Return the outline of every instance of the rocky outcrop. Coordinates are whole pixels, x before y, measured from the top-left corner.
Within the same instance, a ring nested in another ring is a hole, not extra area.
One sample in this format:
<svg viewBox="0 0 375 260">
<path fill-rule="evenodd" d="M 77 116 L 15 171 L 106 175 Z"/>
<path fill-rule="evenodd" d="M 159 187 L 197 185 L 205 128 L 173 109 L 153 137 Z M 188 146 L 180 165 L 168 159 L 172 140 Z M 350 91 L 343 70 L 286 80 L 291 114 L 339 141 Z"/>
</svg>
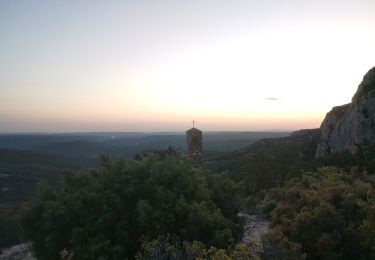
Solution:
<svg viewBox="0 0 375 260">
<path fill-rule="evenodd" d="M 359 86 L 357 91 L 353 97 L 351 103 L 342 106 L 334 107 L 326 116 L 321 126 L 321 138 L 316 151 L 316 157 L 321 157 L 334 152 L 348 150 L 352 152 L 356 152 L 358 148 L 364 145 L 375 143 L 375 66 L 364 76 L 363 80 Z"/>
</svg>

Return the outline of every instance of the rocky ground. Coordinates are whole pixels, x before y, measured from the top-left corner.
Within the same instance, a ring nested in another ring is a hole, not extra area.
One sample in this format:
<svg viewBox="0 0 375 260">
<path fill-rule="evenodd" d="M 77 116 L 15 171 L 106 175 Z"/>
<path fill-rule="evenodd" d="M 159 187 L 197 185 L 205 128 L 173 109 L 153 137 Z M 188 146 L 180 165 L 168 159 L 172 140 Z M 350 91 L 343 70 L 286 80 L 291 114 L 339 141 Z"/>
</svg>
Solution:
<svg viewBox="0 0 375 260">
<path fill-rule="evenodd" d="M 254 254 L 259 255 L 261 248 L 260 249 L 262 235 L 266 234 L 269 230 L 269 221 L 258 215 L 253 215 L 241 214 L 239 215 L 245 219 L 244 230 L 243 239 L 243 243 L 249 246 L 249 247 Z"/>
<path fill-rule="evenodd" d="M 0 260 L 37 260 L 33 256 L 30 249 L 30 244 L 28 243 L 24 243 L 26 244 L 22 244 L 16 245 L 1 252 L 0 256 Z"/>
</svg>

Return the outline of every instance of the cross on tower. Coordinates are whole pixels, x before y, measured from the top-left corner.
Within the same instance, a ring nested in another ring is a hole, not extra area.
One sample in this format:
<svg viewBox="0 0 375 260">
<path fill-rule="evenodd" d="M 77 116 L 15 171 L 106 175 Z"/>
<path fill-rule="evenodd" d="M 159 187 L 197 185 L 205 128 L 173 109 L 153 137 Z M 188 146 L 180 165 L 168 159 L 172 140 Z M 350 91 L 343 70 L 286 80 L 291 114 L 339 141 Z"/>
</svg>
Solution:
<svg viewBox="0 0 375 260">
<path fill-rule="evenodd" d="M 193 129 L 195 126 L 195 120 L 192 121 L 193 125 Z"/>
</svg>

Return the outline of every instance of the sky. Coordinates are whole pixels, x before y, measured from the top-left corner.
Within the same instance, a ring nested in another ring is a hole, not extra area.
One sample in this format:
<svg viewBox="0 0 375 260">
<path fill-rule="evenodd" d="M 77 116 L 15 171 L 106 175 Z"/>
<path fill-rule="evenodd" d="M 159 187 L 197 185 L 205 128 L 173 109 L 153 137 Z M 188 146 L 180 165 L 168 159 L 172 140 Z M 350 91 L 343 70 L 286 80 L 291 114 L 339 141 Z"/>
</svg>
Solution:
<svg viewBox="0 0 375 260">
<path fill-rule="evenodd" d="M 0 0 L 0 132 L 65 132 L 108 131 L 184 131 L 192 126 L 191 120 L 196 120 L 196 127 L 206 131 L 221 130 L 255 131 L 264 130 L 293 130 L 319 127 L 325 115 L 332 107 L 350 102 L 364 74 L 375 65 L 375 0 L 272 0 L 225 0 L 176 0 L 92 1 L 72 0 L 58 1 Z"/>
</svg>

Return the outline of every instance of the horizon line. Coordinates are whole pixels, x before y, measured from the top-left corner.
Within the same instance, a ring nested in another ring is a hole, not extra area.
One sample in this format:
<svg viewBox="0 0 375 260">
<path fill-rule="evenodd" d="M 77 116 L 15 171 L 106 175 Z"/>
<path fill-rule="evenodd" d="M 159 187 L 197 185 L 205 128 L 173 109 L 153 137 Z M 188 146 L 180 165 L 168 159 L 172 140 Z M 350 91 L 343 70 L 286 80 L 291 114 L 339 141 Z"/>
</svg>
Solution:
<svg viewBox="0 0 375 260">
<path fill-rule="evenodd" d="M 62 132 L 56 131 L 13 131 L 1 132 L 0 130 L 0 135 L 12 135 L 12 134 L 16 135 L 29 134 L 33 134 L 37 135 L 38 134 L 43 135 L 66 134 L 120 134 L 125 133 L 130 134 L 145 133 L 143 134 L 153 133 L 157 133 L 161 134 L 168 133 L 184 133 L 187 131 L 185 130 L 177 130 L 175 131 L 60 131 Z M 235 132 L 239 133 L 252 132 L 292 132 L 306 129 L 304 128 L 302 129 L 271 129 L 265 130 L 267 129 L 261 130 L 203 130 L 203 132 Z M 310 129 L 314 129 L 316 128 L 312 128 Z"/>
</svg>

